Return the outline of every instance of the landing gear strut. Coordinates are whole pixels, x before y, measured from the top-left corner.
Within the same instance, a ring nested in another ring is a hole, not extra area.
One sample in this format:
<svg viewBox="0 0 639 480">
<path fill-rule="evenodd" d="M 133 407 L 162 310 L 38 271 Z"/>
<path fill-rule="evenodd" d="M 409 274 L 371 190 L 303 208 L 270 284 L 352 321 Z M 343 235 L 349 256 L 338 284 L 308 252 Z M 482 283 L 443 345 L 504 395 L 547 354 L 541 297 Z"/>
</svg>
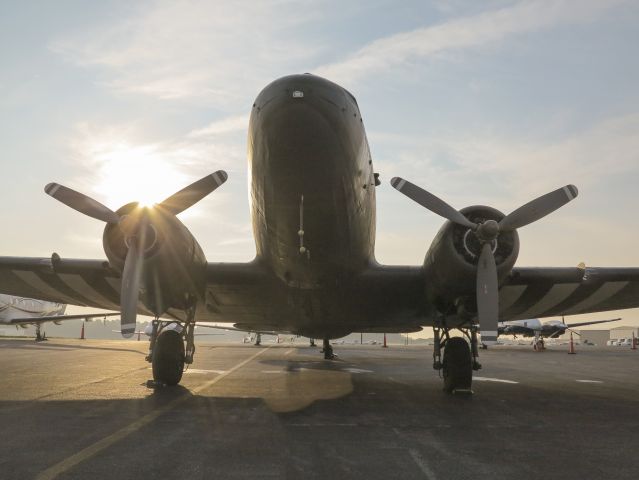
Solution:
<svg viewBox="0 0 639 480">
<path fill-rule="evenodd" d="M 333 352 L 333 348 L 328 339 L 324 339 L 323 342 L 323 347 L 324 359 L 331 360 L 335 358 L 336 356 Z"/>
<path fill-rule="evenodd" d="M 481 365 L 478 361 L 477 327 L 474 325 L 469 328 L 459 328 L 465 337 L 451 337 L 449 329 L 443 321 L 441 326 L 434 327 L 434 338 L 433 369 L 441 371 L 444 382 L 444 390 L 448 393 L 472 393 L 472 371 L 481 369 Z M 442 349 L 444 350 L 442 362 Z"/>
<path fill-rule="evenodd" d="M 35 341 L 38 342 L 45 341 L 46 339 L 46 332 L 44 335 L 41 331 L 41 325 L 40 323 L 36 323 L 35 327 L 36 331 L 36 336 Z"/>
<path fill-rule="evenodd" d="M 533 341 L 533 349 L 536 351 L 540 352 L 545 350 L 545 343 L 543 338 L 541 337 L 536 337 Z"/>
<path fill-rule="evenodd" d="M 260 346 L 261 344 L 261 335 L 258 331 L 258 333 L 256 333 L 254 345 L 256 346 Z"/>
<path fill-rule="evenodd" d="M 310 347 L 314 347 L 316 346 L 315 343 L 315 339 L 313 338 L 308 339 L 310 340 Z"/>
</svg>

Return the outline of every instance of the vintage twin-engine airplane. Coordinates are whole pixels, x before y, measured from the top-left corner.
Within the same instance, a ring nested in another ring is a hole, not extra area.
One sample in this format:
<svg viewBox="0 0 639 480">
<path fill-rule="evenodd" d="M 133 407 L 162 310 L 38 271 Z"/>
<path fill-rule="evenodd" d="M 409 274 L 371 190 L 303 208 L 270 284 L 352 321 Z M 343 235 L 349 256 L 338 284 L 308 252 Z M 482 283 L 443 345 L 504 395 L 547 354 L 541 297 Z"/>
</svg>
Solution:
<svg viewBox="0 0 639 480">
<path fill-rule="evenodd" d="M 533 346 L 535 350 L 544 350 L 544 338 L 556 338 L 577 327 L 613 322 L 621 320 L 620 318 L 590 321 L 566 324 L 563 317 L 561 321 L 557 320 L 553 320 L 542 323 L 538 318 L 518 320 L 499 322 L 498 329 L 498 335 L 512 335 L 515 339 L 518 335 L 524 337 L 534 337 Z"/>
<path fill-rule="evenodd" d="M 639 307 L 639 268 L 514 268 L 519 249 L 517 229 L 544 217 L 576 197 L 577 189 L 571 184 L 542 196 L 507 215 L 487 206 L 473 206 L 458 211 L 430 193 L 399 177 L 391 180 L 392 186 L 413 200 L 448 220 L 437 234 L 421 266 L 388 266 L 377 264 L 374 255 L 375 225 L 375 187 L 379 184 L 356 99 L 345 89 L 320 77 L 306 74 L 282 77 L 265 87 L 253 104 L 248 133 L 248 151 L 252 221 L 257 255 L 250 263 L 208 263 L 201 248 L 177 215 L 222 185 L 228 177 L 222 170 L 209 175 L 150 208 L 131 202 L 115 212 L 84 195 L 57 184 L 48 184 L 46 193 L 78 211 L 106 223 L 102 241 L 108 261 L 64 259 L 55 254 L 50 258 L 0 257 L 0 291 L 75 304 L 121 310 L 123 335 L 134 333 L 137 313 L 155 316 L 148 359 L 153 365 L 154 380 L 168 384 L 179 383 L 185 363 L 193 362 L 194 323 L 200 321 L 233 322 L 237 328 L 251 331 L 266 330 L 324 339 L 324 358 L 334 358 L 330 341 L 353 332 L 414 332 L 426 326 L 435 328 L 434 368 L 442 369 L 446 391 L 470 389 L 473 369 L 478 369 L 477 333 L 487 345 L 497 339 L 498 321 Z M 164 324 L 181 321 L 182 331 L 163 329 Z M 465 337 L 448 335 L 457 328 Z"/>
<path fill-rule="evenodd" d="M 0 324 L 5 325 L 12 325 L 25 328 L 29 325 L 35 325 L 36 329 L 36 340 L 44 340 L 41 330 L 41 325 L 46 322 L 52 322 L 57 324 L 61 321 L 79 319 L 89 320 L 94 318 L 118 315 L 118 313 L 96 313 L 65 315 L 66 305 L 61 303 L 45 301 L 36 299 L 0 294 Z"/>
</svg>

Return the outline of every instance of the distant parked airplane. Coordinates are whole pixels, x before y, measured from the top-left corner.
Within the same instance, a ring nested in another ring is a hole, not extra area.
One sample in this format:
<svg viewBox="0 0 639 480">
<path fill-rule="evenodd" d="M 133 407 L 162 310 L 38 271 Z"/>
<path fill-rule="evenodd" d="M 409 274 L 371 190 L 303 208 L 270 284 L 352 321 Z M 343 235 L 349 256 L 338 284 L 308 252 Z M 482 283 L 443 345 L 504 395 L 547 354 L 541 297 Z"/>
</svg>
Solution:
<svg viewBox="0 0 639 480">
<path fill-rule="evenodd" d="M 534 337 L 533 346 L 534 350 L 542 350 L 544 347 L 544 338 L 556 338 L 575 327 L 605 323 L 621 320 L 621 318 L 566 324 L 564 321 L 554 320 L 542 323 L 538 318 L 531 319 L 500 322 L 498 326 L 498 335 L 513 335 L 514 339 L 518 335 L 525 337 Z"/>
<path fill-rule="evenodd" d="M 0 324 L 26 328 L 29 325 L 35 325 L 36 329 L 36 340 L 39 341 L 45 339 L 41 332 L 41 324 L 45 322 L 53 322 L 57 324 L 62 320 L 83 319 L 87 320 L 93 318 L 119 315 L 119 313 L 102 313 L 86 314 L 64 315 L 66 304 L 45 301 L 29 298 L 0 294 Z"/>
</svg>

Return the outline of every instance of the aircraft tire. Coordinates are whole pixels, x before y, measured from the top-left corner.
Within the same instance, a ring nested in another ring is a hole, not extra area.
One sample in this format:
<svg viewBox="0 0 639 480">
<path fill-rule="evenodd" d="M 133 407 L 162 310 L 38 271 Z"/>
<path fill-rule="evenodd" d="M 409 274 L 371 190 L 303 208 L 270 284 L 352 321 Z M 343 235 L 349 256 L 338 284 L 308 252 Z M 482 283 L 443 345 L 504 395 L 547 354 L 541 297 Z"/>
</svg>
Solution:
<svg viewBox="0 0 639 480">
<path fill-rule="evenodd" d="M 158 337 L 153 351 L 152 366 L 154 382 L 169 385 L 177 385 L 181 380 L 184 368 L 185 352 L 184 343 L 180 334 L 172 330 L 163 331 Z"/>
<path fill-rule="evenodd" d="M 451 337 L 446 343 L 444 350 L 444 356 L 443 360 L 442 371 L 444 382 L 444 392 L 451 393 L 457 389 L 470 390 L 472 383 L 472 361 L 470 349 L 467 341 L 461 337 Z"/>
</svg>

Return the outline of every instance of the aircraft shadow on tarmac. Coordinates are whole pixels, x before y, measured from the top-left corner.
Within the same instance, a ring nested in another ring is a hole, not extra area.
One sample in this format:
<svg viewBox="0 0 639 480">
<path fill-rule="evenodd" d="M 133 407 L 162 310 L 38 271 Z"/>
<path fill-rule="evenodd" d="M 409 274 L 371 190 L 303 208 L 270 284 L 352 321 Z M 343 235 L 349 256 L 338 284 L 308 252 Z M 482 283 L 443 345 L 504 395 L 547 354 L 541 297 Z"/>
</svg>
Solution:
<svg viewBox="0 0 639 480">
<path fill-rule="evenodd" d="M 344 375 L 351 388 L 332 398 L 316 398 L 323 385 L 314 387 L 315 400 L 294 411 L 280 412 L 273 410 L 271 396 L 284 397 L 296 394 L 291 390 L 280 391 L 273 383 L 250 386 L 219 383 L 207 393 L 193 395 L 186 387 L 157 388 L 144 399 L 37 401 L 20 414 L 11 413 L 12 408 L 24 402 L 0 402 L 0 419 L 6 439 L 0 458 L 5 479 L 30 477 L 101 441 L 104 447 L 69 469 L 70 478 L 183 478 L 194 474 L 194 478 L 320 478 L 332 477 L 367 478 L 424 478 L 412 457 L 421 458 L 438 478 L 465 478 L 486 475 L 492 478 L 538 478 L 540 472 L 567 472 L 566 478 L 593 478 L 618 465 L 619 457 L 629 455 L 637 440 L 636 401 L 615 399 L 615 409 L 610 409 L 610 398 L 583 395 L 576 389 L 565 389 L 550 399 L 546 390 L 522 386 L 487 385 L 472 401 L 455 401 L 429 384 L 417 389 L 413 381 L 403 384 L 376 376 Z M 307 375 L 309 383 L 293 382 L 300 396 L 314 393 L 298 391 L 322 380 L 321 376 L 330 372 L 318 370 Z M 629 478 L 619 469 L 614 478 Z M 286 373 L 281 380 L 300 377 Z M 538 459 L 544 458 L 542 471 Z"/>
<path fill-rule="evenodd" d="M 117 351 L 124 352 L 130 352 L 142 355 L 146 355 L 146 352 L 134 349 L 115 347 L 109 347 L 93 345 L 89 344 L 85 345 L 81 345 L 74 343 L 67 344 L 63 343 L 35 342 L 32 338 L 27 341 L 20 341 L 12 340 L 11 345 L 11 349 L 27 349 L 32 350 L 35 348 L 43 350 L 63 350 L 67 351 L 74 350 L 80 350 L 84 349 L 91 350 Z"/>
</svg>

